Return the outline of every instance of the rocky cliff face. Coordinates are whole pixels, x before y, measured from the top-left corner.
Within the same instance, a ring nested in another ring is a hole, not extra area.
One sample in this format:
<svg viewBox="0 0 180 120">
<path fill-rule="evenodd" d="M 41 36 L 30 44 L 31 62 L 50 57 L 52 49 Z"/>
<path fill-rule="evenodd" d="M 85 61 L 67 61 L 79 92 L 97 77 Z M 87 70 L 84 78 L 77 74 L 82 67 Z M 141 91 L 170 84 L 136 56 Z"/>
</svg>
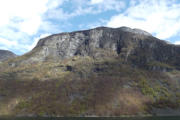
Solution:
<svg viewBox="0 0 180 120">
<path fill-rule="evenodd" d="M 4 61 L 10 58 L 16 57 L 17 56 L 13 53 L 9 51 L 5 50 L 0 50 L 0 62 Z"/>
<path fill-rule="evenodd" d="M 83 56 L 100 57 L 107 56 L 108 53 L 113 54 L 120 56 L 127 61 L 129 61 L 138 66 L 143 66 L 148 63 L 156 61 L 160 62 L 167 63 L 174 66 L 175 65 L 180 70 L 180 46 L 176 46 L 171 44 L 168 44 L 164 41 L 158 39 L 154 37 L 150 34 L 142 30 L 136 29 L 132 29 L 127 27 L 115 28 L 100 27 L 93 29 L 89 30 L 66 33 L 56 34 L 40 40 L 35 48 L 29 53 L 26 55 L 30 56 L 27 61 L 44 61 L 50 59 L 57 60 L 61 60 L 69 58 L 78 55 Z"/>
</svg>

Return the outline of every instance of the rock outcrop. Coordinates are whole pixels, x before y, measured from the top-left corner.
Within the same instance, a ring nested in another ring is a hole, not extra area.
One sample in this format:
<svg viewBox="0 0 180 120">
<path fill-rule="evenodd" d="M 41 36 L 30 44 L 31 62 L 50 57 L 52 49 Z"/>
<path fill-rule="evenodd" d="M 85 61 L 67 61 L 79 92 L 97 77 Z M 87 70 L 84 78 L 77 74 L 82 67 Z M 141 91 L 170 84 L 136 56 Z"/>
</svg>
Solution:
<svg viewBox="0 0 180 120">
<path fill-rule="evenodd" d="M 13 53 L 9 51 L 5 50 L 0 50 L 0 62 L 7 60 L 7 59 L 16 57 L 17 56 Z"/>
<path fill-rule="evenodd" d="M 156 61 L 166 63 L 175 66 L 180 70 L 180 47 L 172 44 L 167 44 L 167 42 L 158 39 L 152 36 L 151 34 L 139 29 L 132 29 L 127 27 L 113 28 L 101 27 L 89 30 L 79 31 L 68 33 L 63 33 L 52 35 L 40 40 L 35 48 L 31 52 L 27 54 L 28 56 L 27 62 L 38 61 L 44 61 L 48 59 L 61 60 L 69 58 L 77 55 L 84 56 L 99 57 L 106 56 L 106 53 L 114 53 L 126 60 L 131 62 L 136 65 L 143 66 L 147 63 Z"/>
</svg>

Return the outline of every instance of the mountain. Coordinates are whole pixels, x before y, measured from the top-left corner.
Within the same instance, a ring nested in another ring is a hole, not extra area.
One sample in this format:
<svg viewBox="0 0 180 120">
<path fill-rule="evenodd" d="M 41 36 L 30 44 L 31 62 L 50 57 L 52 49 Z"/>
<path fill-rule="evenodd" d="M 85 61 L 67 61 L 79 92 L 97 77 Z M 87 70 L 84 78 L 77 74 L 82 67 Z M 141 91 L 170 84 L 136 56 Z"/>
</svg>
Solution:
<svg viewBox="0 0 180 120">
<path fill-rule="evenodd" d="M 174 45 L 154 37 L 147 32 L 139 29 L 133 29 L 126 27 L 115 28 L 99 27 L 93 29 L 68 33 L 63 33 L 57 34 L 41 39 L 33 50 L 24 55 L 6 61 L 0 65 L 0 105 L 2 106 L 0 109 L 0 115 L 31 116 L 110 116 L 133 115 L 180 115 L 180 46 Z"/>
<path fill-rule="evenodd" d="M 13 53 L 9 51 L 5 50 L 0 50 L 0 62 L 3 61 L 7 60 L 7 59 L 16 57 L 17 56 Z"/>
<path fill-rule="evenodd" d="M 138 29 L 133 29 L 125 27 L 117 28 L 113 29 L 113 28 L 100 27 L 94 29 L 69 33 L 63 33 L 50 36 L 46 38 L 40 40 L 35 48 L 31 52 L 27 54 L 27 59 L 25 60 L 29 62 L 40 61 L 45 61 L 50 59 L 53 60 L 62 60 L 70 58 L 74 56 L 89 56 L 95 58 L 101 57 L 103 56 L 107 56 L 109 52 L 111 52 L 123 58 L 132 62 L 137 65 L 142 66 L 148 63 L 156 61 L 166 63 L 175 66 L 179 69 L 180 63 L 179 64 L 180 58 L 180 46 L 176 46 L 172 44 L 168 44 L 164 41 L 158 39 L 146 32 Z M 138 55 L 138 59 L 134 58 Z"/>
</svg>

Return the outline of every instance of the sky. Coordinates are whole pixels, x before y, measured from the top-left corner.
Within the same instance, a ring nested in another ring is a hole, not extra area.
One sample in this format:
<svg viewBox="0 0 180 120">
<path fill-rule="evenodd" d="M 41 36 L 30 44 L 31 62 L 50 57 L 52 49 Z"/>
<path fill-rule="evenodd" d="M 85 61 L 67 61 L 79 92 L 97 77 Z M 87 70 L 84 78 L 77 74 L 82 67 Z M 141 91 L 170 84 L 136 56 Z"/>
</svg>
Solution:
<svg viewBox="0 0 180 120">
<path fill-rule="evenodd" d="M 180 0 L 0 0 L 0 49 L 10 50 L 18 55 L 22 55 L 28 52 L 34 48 L 38 41 L 40 39 L 52 34 L 64 32 L 69 32 L 88 29 L 103 26 L 115 28 L 125 26 L 133 28 L 138 28 L 146 31 L 150 33 L 154 36 L 160 39 L 166 40 L 173 44 L 180 44 Z"/>
</svg>

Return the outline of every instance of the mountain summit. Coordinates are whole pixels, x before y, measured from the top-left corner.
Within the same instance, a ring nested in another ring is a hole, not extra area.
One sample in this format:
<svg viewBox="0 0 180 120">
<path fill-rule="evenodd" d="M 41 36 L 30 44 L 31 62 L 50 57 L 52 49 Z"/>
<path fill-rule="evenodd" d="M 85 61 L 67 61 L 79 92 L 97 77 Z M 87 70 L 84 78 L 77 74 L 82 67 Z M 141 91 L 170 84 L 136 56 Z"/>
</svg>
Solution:
<svg viewBox="0 0 180 120">
<path fill-rule="evenodd" d="M 115 28 L 101 27 L 88 30 L 57 34 L 41 39 L 33 50 L 26 54 L 15 58 L 4 61 L 0 66 L 0 115 L 23 116 L 98 116 L 151 115 L 180 115 L 180 46 L 173 45 L 154 37 L 150 34 L 140 29 L 133 29 L 126 27 Z"/>
<path fill-rule="evenodd" d="M 67 33 L 56 34 L 40 40 L 37 45 L 33 50 L 34 55 L 36 56 L 37 60 L 46 60 L 46 58 L 60 59 L 64 59 L 72 57 L 76 55 L 87 56 L 98 56 L 102 54 L 100 51 L 101 50 L 109 51 L 113 51 L 119 54 L 121 53 L 121 49 L 125 49 L 129 47 L 136 42 L 138 42 L 145 39 L 153 38 L 150 34 L 144 31 L 137 29 L 132 29 L 127 27 L 123 27 L 115 29 L 111 28 L 103 27 L 99 27 L 94 29 Z M 136 46 L 131 46 L 134 47 Z"/>
</svg>

